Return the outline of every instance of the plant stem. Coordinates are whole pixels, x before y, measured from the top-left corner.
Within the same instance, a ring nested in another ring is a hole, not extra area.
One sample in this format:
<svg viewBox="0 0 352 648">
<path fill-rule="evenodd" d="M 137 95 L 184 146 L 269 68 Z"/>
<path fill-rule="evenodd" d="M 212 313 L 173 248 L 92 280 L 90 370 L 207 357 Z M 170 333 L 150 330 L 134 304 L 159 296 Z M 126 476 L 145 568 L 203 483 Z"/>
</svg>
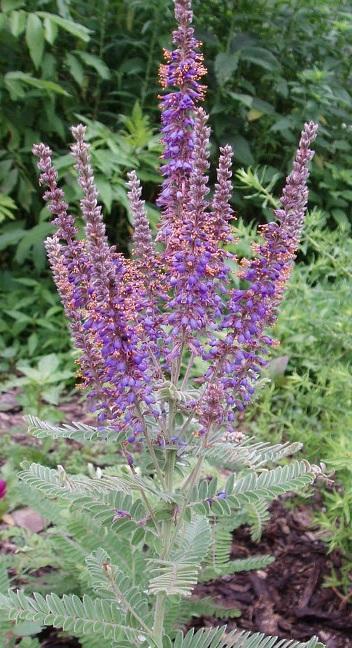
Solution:
<svg viewBox="0 0 352 648">
<path fill-rule="evenodd" d="M 133 607 L 117 585 L 115 576 L 111 569 L 111 565 L 106 565 L 103 567 L 109 581 L 111 589 L 114 593 L 116 598 L 119 605 L 121 605 L 132 614 L 139 624 L 142 630 L 144 630 L 147 635 L 150 636 L 150 628 L 145 624 L 143 620 L 136 612 Z"/>
<path fill-rule="evenodd" d="M 155 452 L 152 441 L 150 437 L 148 428 L 146 424 L 139 404 L 136 402 L 136 410 L 142 423 L 144 430 L 144 434 L 145 438 L 151 457 L 153 461 L 156 472 L 159 478 L 160 483 L 162 487 L 165 487 L 164 477 L 161 470 L 160 465 Z"/>
<path fill-rule="evenodd" d="M 153 638 L 159 648 L 162 648 L 163 640 L 163 634 L 165 611 L 166 596 L 165 592 L 159 592 L 156 596 L 154 615 Z M 173 522 L 171 518 L 163 522 L 161 536 L 161 542 L 162 546 L 160 558 L 163 560 L 167 560 L 170 550 L 171 543 Z M 172 492 L 173 486 L 173 481 L 176 458 L 176 450 L 168 450 L 166 455 L 165 474 L 165 479 L 166 487 L 169 492 Z"/>
</svg>

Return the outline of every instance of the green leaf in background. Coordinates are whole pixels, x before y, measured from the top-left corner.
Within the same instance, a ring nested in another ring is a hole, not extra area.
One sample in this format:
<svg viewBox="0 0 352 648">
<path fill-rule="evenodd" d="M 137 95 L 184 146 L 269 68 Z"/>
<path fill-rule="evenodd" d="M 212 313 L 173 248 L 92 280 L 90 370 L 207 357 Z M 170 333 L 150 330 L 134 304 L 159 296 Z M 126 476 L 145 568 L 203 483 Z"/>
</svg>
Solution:
<svg viewBox="0 0 352 648">
<path fill-rule="evenodd" d="M 14 219 L 14 213 L 17 208 L 16 204 L 12 198 L 0 192 L 0 223 L 7 219 Z"/>
<path fill-rule="evenodd" d="M 87 43 L 90 39 L 90 29 L 80 24 L 64 18 L 60 16 L 43 11 L 38 11 L 37 15 L 45 19 L 45 18 L 56 24 L 59 27 L 83 41 Z"/>
<path fill-rule="evenodd" d="M 16 250 L 15 259 L 20 265 L 22 264 L 32 255 L 34 263 L 38 270 L 43 268 L 45 264 L 45 258 L 43 242 L 48 235 L 53 232 L 54 226 L 50 223 L 43 222 L 35 226 L 31 230 L 26 230 L 19 243 Z"/>
<path fill-rule="evenodd" d="M 248 141 L 244 137 L 240 135 L 236 135 L 235 137 L 228 139 L 233 147 L 235 160 L 246 165 L 250 165 L 254 163 L 254 158 L 252 153 Z"/>
<path fill-rule="evenodd" d="M 36 69 L 38 69 L 40 64 L 42 60 L 44 49 L 44 31 L 42 23 L 40 19 L 37 14 L 31 13 L 27 17 L 26 36 L 26 41 L 30 54 L 32 60 Z"/>
<path fill-rule="evenodd" d="M 280 63 L 273 53 L 268 50 L 261 47 L 244 47 L 240 52 L 240 58 L 245 61 L 250 62 L 263 68 L 271 72 L 279 71 L 281 67 Z"/>
<path fill-rule="evenodd" d="M 75 55 L 67 53 L 65 57 L 65 63 L 71 75 L 76 82 L 80 88 L 83 84 L 84 78 L 84 70 L 82 65 Z"/>
<path fill-rule="evenodd" d="M 55 354 L 50 354 L 42 357 L 39 361 L 38 365 L 38 369 L 41 374 L 45 378 L 49 376 L 57 370 L 59 366 L 59 357 Z"/>
<path fill-rule="evenodd" d="M 238 65 L 239 59 L 239 53 L 231 54 L 224 52 L 220 52 L 215 59 L 214 67 L 216 78 L 219 84 L 220 85 L 224 85 L 231 77 L 236 70 Z"/>
<path fill-rule="evenodd" d="M 107 80 L 111 77 L 109 69 L 102 59 L 95 55 L 91 54 L 87 52 L 76 50 L 75 54 L 80 57 L 85 64 L 90 67 L 94 68 L 95 70 L 100 76 L 103 80 Z"/>
<path fill-rule="evenodd" d="M 2 233 L 0 236 L 0 251 L 4 250 L 13 245 L 17 245 L 17 243 L 21 240 L 25 233 L 24 226 L 24 221 L 17 221 L 16 223 L 12 223 L 7 225 L 2 228 Z"/>
<path fill-rule="evenodd" d="M 96 183 L 97 187 L 101 200 L 108 211 L 110 211 L 112 203 L 113 196 L 111 183 L 105 179 L 101 176 L 96 176 Z"/>
<path fill-rule="evenodd" d="M 45 40 L 50 43 L 49 44 L 53 45 L 56 39 L 58 32 L 58 28 L 57 23 L 50 18 L 45 16 L 44 21 L 44 30 Z"/>
<path fill-rule="evenodd" d="M 26 25 L 26 13 L 23 11 L 12 11 L 9 18 L 9 24 L 12 35 L 16 38 L 23 33 Z"/>
<path fill-rule="evenodd" d="M 251 95 L 240 93 L 229 91 L 226 93 L 234 100 L 239 102 L 248 108 L 251 108 L 253 103 L 253 98 Z"/>
<path fill-rule="evenodd" d="M 64 90 L 60 85 L 54 82 L 42 79 L 38 79 L 34 77 L 27 73 L 14 71 L 15 72 L 10 72 L 5 75 L 5 84 L 10 87 L 12 83 L 14 83 L 29 85 L 40 90 L 51 92 L 62 95 L 69 96 L 69 93 Z"/>
</svg>

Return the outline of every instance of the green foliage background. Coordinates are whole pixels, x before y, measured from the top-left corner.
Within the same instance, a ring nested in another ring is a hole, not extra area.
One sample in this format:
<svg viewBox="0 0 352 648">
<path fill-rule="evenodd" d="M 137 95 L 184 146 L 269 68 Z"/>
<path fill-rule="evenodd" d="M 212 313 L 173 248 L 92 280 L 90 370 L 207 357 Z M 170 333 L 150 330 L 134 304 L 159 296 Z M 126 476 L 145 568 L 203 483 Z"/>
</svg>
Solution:
<svg viewBox="0 0 352 648">
<path fill-rule="evenodd" d="M 233 205 L 241 213 L 239 255 L 248 253 L 254 224 L 271 218 L 271 209 L 288 169 L 303 121 L 313 119 L 320 122 L 317 152 L 312 165 L 310 204 L 311 210 L 301 254 L 276 332 L 283 345 L 269 369 L 271 384 L 265 384 L 244 424 L 262 439 L 303 441 L 309 459 L 324 459 L 346 488 L 325 493 L 326 512 L 320 514 L 320 521 L 329 534 L 330 546 L 342 548 L 348 559 L 344 573 L 336 578 L 347 586 L 351 569 L 352 549 L 349 529 L 352 506 L 351 479 L 352 435 L 351 428 L 351 308 L 352 100 L 351 96 L 352 8 L 351 0 L 254 0 L 194 0 L 195 26 L 204 46 L 209 88 L 207 101 L 213 133 L 213 163 L 217 145 L 228 141 L 234 148 L 237 174 Z M 155 226 L 158 213 L 150 206 L 156 195 L 159 178 L 158 101 L 157 70 L 173 24 L 171 0 L 2 0 L 0 18 L 0 363 L 5 387 L 18 386 L 23 390 L 22 402 L 29 412 L 44 415 L 46 407 L 54 415 L 54 407 L 64 389 L 73 385 L 73 360 L 61 308 L 47 272 L 42 240 L 53 230 L 39 194 L 31 146 L 42 139 L 57 151 L 57 165 L 73 209 L 78 197 L 67 149 L 70 125 L 82 119 L 87 125 L 98 185 L 111 239 L 127 253 L 131 226 L 126 199 L 125 178 L 128 169 L 136 168 L 143 182 L 152 222 Z"/>
</svg>

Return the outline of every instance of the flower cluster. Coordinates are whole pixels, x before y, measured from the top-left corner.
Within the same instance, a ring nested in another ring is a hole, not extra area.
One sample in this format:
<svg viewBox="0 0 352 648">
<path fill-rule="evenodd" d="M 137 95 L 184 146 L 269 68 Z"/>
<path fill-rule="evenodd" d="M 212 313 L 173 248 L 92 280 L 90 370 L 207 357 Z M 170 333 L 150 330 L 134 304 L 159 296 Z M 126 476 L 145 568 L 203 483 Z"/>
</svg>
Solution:
<svg viewBox="0 0 352 648">
<path fill-rule="evenodd" d="M 173 42 L 176 46 L 172 52 L 165 50 L 164 55 L 166 64 L 160 66 L 160 79 L 162 87 L 170 90 L 161 96 L 161 117 L 162 125 L 161 136 L 164 147 L 163 157 L 164 163 L 161 168 L 164 180 L 158 203 L 163 209 L 159 237 L 168 246 L 172 244 L 174 226 L 181 221 L 185 199 L 188 193 L 194 146 L 194 116 L 193 112 L 204 98 L 205 86 L 199 82 L 206 73 L 203 63 L 203 57 L 199 50 L 200 42 L 195 39 L 192 25 L 192 15 L 191 0 L 176 0 L 175 5 L 175 15 L 179 28 L 173 32 Z"/>
<path fill-rule="evenodd" d="M 72 129 L 74 141 L 71 148 L 82 192 L 81 215 L 85 224 L 85 237 L 80 240 L 74 217 L 70 215 L 52 163 L 50 149 L 42 144 L 33 147 L 41 174 L 39 182 L 47 188 L 44 196 L 53 215 L 57 231 L 46 243 L 50 262 L 76 345 L 81 350 L 80 363 L 83 385 L 88 388 L 101 424 L 125 430 L 128 443 L 144 438 L 150 443 L 183 445 L 188 420 L 192 422 L 192 433 L 206 437 L 213 427 L 222 427 L 232 433 L 236 411 L 241 411 L 252 397 L 255 382 L 266 360 L 266 355 L 275 342 L 266 332 L 272 326 L 296 255 L 307 202 L 308 165 L 313 155 L 310 147 L 316 136 L 317 126 L 312 123 L 305 124 L 292 170 L 283 189 L 280 208 L 275 213 L 276 220 L 261 228 L 261 241 L 255 248 L 254 259 L 242 261 L 239 276 L 246 286 L 242 289 L 232 289 L 228 245 L 232 238 L 231 177 L 232 151 L 230 146 L 221 147 L 215 187 L 212 194 L 209 187 L 209 136 L 208 116 L 200 105 L 206 88 L 199 82 L 206 72 L 192 26 L 191 0 L 175 0 L 175 14 L 178 26 L 173 35 L 174 51 L 165 53 L 166 63 L 161 66 L 160 76 L 164 91 L 161 98 L 163 157 L 163 181 L 158 203 L 161 208 L 161 222 L 155 246 L 139 181 L 134 170 L 128 176 L 128 194 L 135 227 L 131 259 L 126 259 L 108 243 L 90 161 L 89 147 L 85 140 L 85 126 L 79 125 Z M 198 360 L 207 367 L 197 376 L 194 363 Z M 176 430 L 177 414 L 184 418 L 181 428 Z"/>
</svg>

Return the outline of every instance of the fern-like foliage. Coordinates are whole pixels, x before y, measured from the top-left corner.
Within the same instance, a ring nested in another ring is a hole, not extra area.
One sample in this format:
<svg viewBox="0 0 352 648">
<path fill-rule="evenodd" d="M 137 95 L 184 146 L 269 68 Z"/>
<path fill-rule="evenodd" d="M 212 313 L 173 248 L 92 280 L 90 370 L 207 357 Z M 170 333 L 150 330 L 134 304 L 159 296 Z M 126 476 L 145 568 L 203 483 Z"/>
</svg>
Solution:
<svg viewBox="0 0 352 648">
<path fill-rule="evenodd" d="M 97 633 L 107 640 L 119 641 L 125 635 L 131 637 L 133 641 L 140 635 L 141 629 L 128 623 L 122 609 L 117 604 L 105 599 L 94 599 L 84 594 L 82 599 L 75 595 L 59 597 L 55 594 L 51 594 L 44 597 L 37 592 L 32 596 L 27 596 L 19 591 L 15 592 L 9 591 L 8 596 L 0 595 L 0 605 L 8 614 L 8 618 L 16 621 L 23 620 L 31 620 L 65 630 L 80 635 L 91 635 Z"/>
<path fill-rule="evenodd" d="M 41 439 L 45 438 L 60 439 L 68 439 L 83 443 L 89 441 L 111 441 L 118 445 L 124 440 L 125 436 L 107 428 L 102 430 L 86 424 L 78 422 L 74 422 L 70 425 L 66 424 L 59 426 L 53 424 L 42 420 L 31 415 L 25 417 L 29 427 L 29 432 L 34 436 Z"/>
<path fill-rule="evenodd" d="M 270 518 L 269 507 L 269 502 L 264 500 L 260 500 L 255 502 L 251 502 L 244 506 L 244 511 L 246 516 L 247 522 L 251 528 L 251 539 L 254 541 L 259 541 L 261 537 L 264 527 Z"/>
<path fill-rule="evenodd" d="M 275 559 L 269 555 L 254 555 L 248 558 L 231 560 L 221 565 L 211 566 L 209 565 L 203 568 L 198 579 L 202 582 L 205 582 L 244 571 L 252 571 L 267 568 Z"/>
<path fill-rule="evenodd" d="M 240 507 L 242 502 L 250 501 L 256 499 L 272 500 L 279 495 L 289 491 L 296 492 L 300 491 L 313 482 L 317 474 L 306 461 L 296 461 L 284 466 L 279 466 L 271 470 L 264 470 L 259 474 L 255 472 L 251 472 L 235 482 L 233 492 L 229 499 Z"/>
<path fill-rule="evenodd" d="M 273 648 L 323 648 L 323 644 L 319 643 L 315 637 L 308 642 L 303 643 L 296 641 L 279 639 L 276 637 L 268 637 L 259 633 L 254 634 L 238 630 L 234 630 L 230 632 L 226 633 L 226 627 L 211 629 L 203 629 L 196 632 L 192 630 L 188 632 L 186 636 L 178 635 L 173 645 L 174 648 Z"/>
<path fill-rule="evenodd" d="M 280 443 L 272 445 L 267 442 L 255 442 L 252 437 L 239 443 L 219 442 L 211 444 L 207 452 L 207 460 L 211 463 L 234 471 L 238 471 L 247 468 L 259 468 L 270 463 L 274 464 L 286 457 L 296 454 L 302 448 L 302 444 L 298 443 Z"/>
<path fill-rule="evenodd" d="M 210 527 L 206 518 L 197 516 L 190 523 L 186 523 L 181 531 L 179 539 L 174 551 L 172 552 L 169 560 L 153 560 L 152 562 L 154 575 L 149 584 L 149 591 L 153 594 L 164 592 L 169 595 L 175 595 L 188 596 L 197 582 L 201 563 L 207 554 L 211 540 Z"/>
</svg>

